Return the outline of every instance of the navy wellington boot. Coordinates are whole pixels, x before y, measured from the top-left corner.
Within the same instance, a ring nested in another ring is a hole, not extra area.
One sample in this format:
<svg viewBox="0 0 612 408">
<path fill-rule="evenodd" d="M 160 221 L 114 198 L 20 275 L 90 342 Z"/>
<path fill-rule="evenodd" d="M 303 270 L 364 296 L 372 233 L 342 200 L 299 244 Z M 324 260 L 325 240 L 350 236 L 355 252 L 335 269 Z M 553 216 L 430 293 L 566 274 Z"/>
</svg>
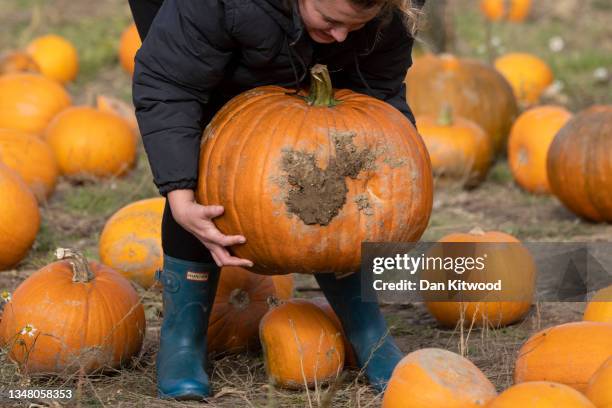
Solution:
<svg viewBox="0 0 612 408">
<path fill-rule="evenodd" d="M 395 367 L 404 356 L 389 333 L 386 322 L 376 301 L 369 302 L 363 301 L 362 294 L 360 271 L 347 276 L 337 279 L 333 273 L 319 273 L 314 275 L 328 302 L 340 320 L 345 333 L 355 352 L 359 366 L 364 372 L 371 386 L 380 392 L 384 390 Z M 371 299 L 377 299 L 371 284 L 363 288 L 371 294 Z"/>
<path fill-rule="evenodd" d="M 205 370 L 207 358 L 206 336 L 210 311 L 213 304 L 220 273 L 216 264 L 200 263 L 183 260 L 164 255 L 164 269 L 157 275 L 163 286 L 163 300 L 164 316 L 161 330 L 159 351 L 157 357 L 157 385 L 159 398 L 185 400 L 201 400 L 210 395 L 209 378 Z"/>
</svg>

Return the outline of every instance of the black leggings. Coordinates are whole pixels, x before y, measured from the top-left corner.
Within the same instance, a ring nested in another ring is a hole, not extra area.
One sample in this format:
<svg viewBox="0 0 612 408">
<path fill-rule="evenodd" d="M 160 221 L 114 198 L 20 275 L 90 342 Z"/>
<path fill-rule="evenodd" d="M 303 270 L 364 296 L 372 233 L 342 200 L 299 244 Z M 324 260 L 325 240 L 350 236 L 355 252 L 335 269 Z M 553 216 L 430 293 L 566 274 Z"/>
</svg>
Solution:
<svg viewBox="0 0 612 408">
<path fill-rule="evenodd" d="M 167 199 L 162 220 L 162 246 L 164 254 L 180 259 L 189 261 L 207 263 L 215 263 L 208 249 L 193 235 L 184 229 L 174 220 Z"/>
</svg>

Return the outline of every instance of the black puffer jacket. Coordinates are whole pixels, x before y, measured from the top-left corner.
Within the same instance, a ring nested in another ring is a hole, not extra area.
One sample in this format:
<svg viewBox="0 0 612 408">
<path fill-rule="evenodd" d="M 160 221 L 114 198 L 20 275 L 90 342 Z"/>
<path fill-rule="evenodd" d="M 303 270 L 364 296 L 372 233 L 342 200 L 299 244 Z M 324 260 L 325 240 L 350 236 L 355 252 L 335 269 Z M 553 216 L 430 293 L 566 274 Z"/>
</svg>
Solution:
<svg viewBox="0 0 612 408">
<path fill-rule="evenodd" d="M 349 34 L 343 43 L 319 44 L 312 41 L 302 24 L 296 0 L 164 0 L 137 54 L 133 85 L 133 96 L 142 137 L 157 187 L 162 195 L 179 188 L 195 189 L 197 181 L 200 139 L 204 127 L 222 105 L 237 94 L 257 86 L 275 84 L 292 88 L 309 80 L 308 71 L 316 62 L 328 65 L 334 86 L 368 94 L 390 103 L 414 122 L 412 114 L 405 101 L 404 76 L 411 63 L 412 39 L 404 28 L 399 12 L 384 26 L 379 19 L 372 20 L 362 28 Z M 148 30 L 141 18 L 135 17 L 142 35 Z"/>
</svg>

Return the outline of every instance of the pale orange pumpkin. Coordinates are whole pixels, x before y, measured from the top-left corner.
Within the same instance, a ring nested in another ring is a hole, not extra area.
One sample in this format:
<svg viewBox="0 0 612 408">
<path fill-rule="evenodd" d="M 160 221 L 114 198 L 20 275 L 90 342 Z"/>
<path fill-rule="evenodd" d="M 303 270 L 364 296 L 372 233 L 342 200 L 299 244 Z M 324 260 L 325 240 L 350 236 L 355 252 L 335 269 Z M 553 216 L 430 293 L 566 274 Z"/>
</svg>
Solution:
<svg viewBox="0 0 612 408">
<path fill-rule="evenodd" d="M 506 78 L 511 85 L 518 101 L 524 105 L 529 106 L 535 104 L 539 101 L 541 95 L 547 87 L 551 85 L 554 79 L 554 75 L 550 67 L 540 57 L 526 53 L 508 53 L 497 58 L 494 63 L 495 68 Z"/>
<path fill-rule="evenodd" d="M 71 104 L 70 96 L 60 84 L 39 74 L 23 73 L 0 75 L 0 128 L 16 129 L 38 134 L 42 133 L 50 121 L 57 113 L 66 108 Z"/>
<path fill-rule="evenodd" d="M 551 381 L 565 384 L 583 392 L 593 374 L 612 354 L 612 324 L 600 322 L 586 322 L 582 321 L 563 324 L 542 330 L 528 339 L 519 351 L 515 366 L 514 379 L 516 383 L 531 381 Z"/>
<path fill-rule="evenodd" d="M 2 226 L 2 233 L 0 233 L 0 271 L 13 267 L 25 257 L 35 240 L 40 226 L 40 214 L 35 197 L 18 173 L 0 162 L 0 189 L 2 196 L 0 200 L 0 226 Z"/>
<path fill-rule="evenodd" d="M 531 307 L 535 290 L 536 267 L 533 258 L 527 249 L 514 236 L 498 231 L 485 232 L 477 228 L 467 233 L 455 233 L 444 236 L 428 252 L 427 257 L 464 257 L 483 258 L 484 268 L 479 270 L 475 265 L 461 274 L 443 269 L 422 269 L 421 278 L 433 282 L 446 282 L 450 279 L 460 279 L 467 282 L 487 282 L 494 283 L 501 279 L 502 290 L 483 293 L 465 291 L 460 295 L 465 301 L 434 301 L 430 299 L 456 299 L 459 295 L 453 291 L 436 291 L 433 295 L 428 292 L 423 294 L 426 307 L 439 323 L 446 327 L 454 327 L 461 322 L 465 325 L 500 327 L 513 323 L 523 318 Z"/>
<path fill-rule="evenodd" d="M 200 153 L 200 169 L 197 196 L 200 203 L 208 205 L 218 204 L 226 207 L 223 215 L 214 220 L 221 232 L 244 235 L 248 242 L 231 248 L 237 257 L 253 260 L 255 272 L 273 274 L 280 269 L 298 273 L 333 272 L 340 275 L 355 271 L 360 267 L 361 241 L 411 242 L 420 237 L 428 222 L 432 204 L 432 174 L 425 146 L 408 119 L 398 111 L 380 100 L 347 90 L 332 91 L 326 68 L 317 65 L 313 72 L 312 88 L 307 99 L 284 88 L 273 86 L 260 87 L 241 94 L 224 106 L 206 127 Z"/>
<path fill-rule="evenodd" d="M 493 21 L 507 20 L 513 22 L 523 22 L 529 14 L 531 7 L 531 0 L 480 0 L 480 9 L 483 14 L 488 20 Z"/>
<path fill-rule="evenodd" d="M 99 95 L 96 100 L 96 107 L 99 111 L 116 114 L 126 120 L 136 137 L 140 138 L 139 128 L 135 114 L 135 109 L 132 104 L 129 104 L 119 99 L 104 95 Z"/>
<path fill-rule="evenodd" d="M 263 348 L 266 371 L 271 382 L 278 386 L 295 389 L 296 388 L 309 387 L 331 381 L 337 378 L 342 371 L 345 353 L 341 334 L 332 322 L 321 309 L 309 301 L 301 299 L 291 299 L 273 308 L 267 312 L 260 323 L 260 340 Z"/>
<path fill-rule="evenodd" d="M 73 107 L 63 111 L 55 117 L 46 130 L 45 137 L 55 154 L 62 174 L 73 177 L 110 177 L 124 175 L 134 165 L 136 158 L 136 140 L 129 126 L 126 121 L 114 114 L 99 111 L 89 107 Z"/>
<path fill-rule="evenodd" d="M 57 256 L 62 260 L 47 265 L 23 281 L 12 295 L 12 300 L 5 306 L 0 325 L 0 342 L 9 350 L 11 358 L 19 363 L 24 371 L 31 374 L 71 374 L 82 369 L 85 374 L 106 367 L 118 367 L 127 362 L 140 351 L 145 333 L 145 321 L 144 310 L 137 294 L 128 281 L 115 271 L 95 262 L 89 262 L 75 251 L 60 249 Z"/>
<path fill-rule="evenodd" d="M 584 312 L 583 320 L 588 321 L 595 321 L 612 323 L 612 285 L 608 286 L 608 287 L 600 289 L 594 296 L 588 304 Z"/>
<path fill-rule="evenodd" d="M 434 407 L 457 408 L 477 408 L 482 407 L 497 396 L 495 387 L 477 367 L 469 360 L 455 353 L 446 350 L 434 348 L 426 348 L 409 353 L 398 364 L 394 370 L 383 397 L 382 408 L 429 408 Z"/>
<path fill-rule="evenodd" d="M 79 62 L 77 50 L 73 44 L 68 40 L 60 35 L 50 34 L 36 38 L 26 46 L 26 51 L 36 63 L 43 75 L 51 79 L 64 83 L 70 82 L 76 79 L 79 69 Z"/>
<path fill-rule="evenodd" d="M 526 190 L 533 193 L 550 193 L 546 164 L 548 150 L 556 134 L 569 120 L 572 116 L 571 112 L 559 106 L 546 105 L 533 108 L 520 115 L 512 127 L 508 141 L 508 162 L 514 178 L 519 185 Z"/>
<path fill-rule="evenodd" d="M 598 408 L 607 408 L 612 407 L 612 355 L 597 370 L 590 379 L 586 389 L 585 394 Z"/>
<path fill-rule="evenodd" d="M 497 398 L 487 405 L 487 408 L 516 408 L 520 407 L 539 408 L 596 408 L 584 395 L 572 388 L 566 385 L 558 383 L 546 381 L 532 381 L 515 385 L 510 387 L 500 394 Z"/>
<path fill-rule="evenodd" d="M 132 24 L 124 30 L 121 36 L 119 46 L 119 59 L 122 66 L 130 75 L 133 75 L 135 63 L 134 59 L 137 51 L 141 47 L 142 43 L 135 24 Z"/>
<path fill-rule="evenodd" d="M 100 236 L 99 245 L 99 252 L 101 262 L 119 272 L 125 277 L 137 283 L 144 288 L 150 288 L 155 282 L 155 271 L 163 267 L 163 252 L 161 242 L 161 225 L 165 202 L 164 198 L 159 197 L 141 200 L 128 204 L 116 212 L 106 223 Z"/>
<path fill-rule="evenodd" d="M 35 73 L 41 72 L 35 61 L 26 53 L 19 51 L 12 51 L 0 55 L 0 75 L 12 73 L 26 72 Z"/>
<path fill-rule="evenodd" d="M 276 297 L 281 300 L 287 300 L 293 296 L 294 288 L 294 279 L 292 274 L 286 274 L 282 275 L 273 275 L 271 276 L 275 289 L 276 293 Z"/>
</svg>

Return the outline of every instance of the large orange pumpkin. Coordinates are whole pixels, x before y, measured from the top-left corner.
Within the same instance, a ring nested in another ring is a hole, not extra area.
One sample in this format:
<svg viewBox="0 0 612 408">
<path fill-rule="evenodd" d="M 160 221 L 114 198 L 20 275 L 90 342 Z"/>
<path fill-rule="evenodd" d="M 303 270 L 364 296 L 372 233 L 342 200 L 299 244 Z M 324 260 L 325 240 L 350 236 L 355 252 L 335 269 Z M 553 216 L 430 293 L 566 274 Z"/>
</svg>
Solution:
<svg viewBox="0 0 612 408">
<path fill-rule="evenodd" d="M 142 200 L 131 203 L 117 211 L 106 223 L 100 236 L 99 245 L 100 260 L 106 265 L 121 273 L 125 277 L 137 283 L 144 288 L 150 288 L 155 282 L 154 276 L 156 270 L 161 269 L 163 265 L 163 252 L 161 244 L 161 224 L 166 199 L 160 197 Z"/>
<path fill-rule="evenodd" d="M 69 374 L 82 368 L 85 374 L 106 367 L 117 367 L 127 362 L 140 351 L 145 333 L 145 320 L 144 311 L 137 294 L 128 281 L 115 271 L 95 262 L 88 262 L 84 257 L 70 250 L 59 249 L 58 256 L 61 260 L 47 265 L 22 282 L 12 296 L 12 300 L 5 306 L 0 325 L 0 342 L 9 349 L 11 358 L 18 362 L 27 373 L 46 373 Z"/>
<path fill-rule="evenodd" d="M 446 327 L 454 327 L 461 322 L 467 326 L 480 326 L 484 325 L 496 327 L 508 325 L 522 319 L 529 310 L 532 302 L 535 286 L 536 267 L 533 259 L 528 250 L 514 236 L 498 231 L 485 232 L 479 229 L 475 229 L 467 233 L 453 233 L 442 238 L 428 252 L 427 257 L 455 258 L 470 257 L 476 258 L 483 257 L 484 268 L 480 269 L 475 265 L 460 274 L 444 269 L 423 269 L 420 278 L 433 282 L 447 282 L 451 280 L 460 279 L 467 282 L 478 283 L 485 282 L 494 283 L 501 280 L 503 290 L 484 292 L 460 292 L 439 290 L 434 292 L 435 296 L 446 296 L 447 301 L 431 301 L 432 295 L 426 292 L 423 296 L 427 308 L 440 324 Z M 459 297 L 466 301 L 450 301 Z"/>
<path fill-rule="evenodd" d="M 76 78 L 79 68 L 78 54 L 74 45 L 65 38 L 55 34 L 51 34 L 36 38 L 26 46 L 26 51 L 36 63 L 42 74 L 51 79 L 64 83 L 72 81 Z"/>
<path fill-rule="evenodd" d="M 337 329 L 334 324 L 321 309 L 309 301 L 301 299 L 292 299 L 272 308 L 263 318 L 260 323 L 260 339 L 264 353 L 264 358 L 267 374 L 272 383 L 281 387 L 294 388 L 309 387 L 336 379 L 342 371 L 345 354 L 341 333 Z"/>
<path fill-rule="evenodd" d="M 547 170 L 550 187 L 555 196 L 568 208 L 579 216 L 596 221 L 612 221 L 612 140 L 609 136 L 612 132 L 612 105 L 592 107 L 575 115 L 556 135 L 549 149 L 547 161 Z"/>
<path fill-rule="evenodd" d="M 74 177 L 105 177 L 120 176 L 126 173 L 133 165 L 136 159 L 136 140 L 129 126 L 126 121 L 114 114 L 99 111 L 89 107 L 73 107 L 65 110 L 55 117 L 46 130 L 45 137 L 55 153 L 62 174 Z"/>
<path fill-rule="evenodd" d="M 497 395 L 494 385 L 486 377 L 471 361 L 455 353 L 446 350 L 433 348 L 425 348 L 410 353 L 403 358 L 395 368 L 384 395 L 382 404 L 382 408 L 429 408 L 434 407 L 457 408 L 476 408 L 483 407 Z"/>
<path fill-rule="evenodd" d="M 0 55 L 0 75 L 12 73 L 26 72 L 37 73 L 41 71 L 35 61 L 26 53 L 19 51 L 14 51 L 12 52 L 8 52 Z"/>
<path fill-rule="evenodd" d="M 588 304 L 585 310 L 583 318 L 586 321 L 595 321 L 612 323 L 612 285 L 609 286 L 598 291 Z"/>
<path fill-rule="evenodd" d="M 535 107 L 521 114 L 512 127 L 508 142 L 508 162 L 513 175 L 517 183 L 527 191 L 535 193 L 550 193 L 546 167 L 546 163 L 548 150 L 556 134 L 567 122 L 573 115 L 563 107 L 550 105 Z"/>
<path fill-rule="evenodd" d="M 41 75 L 28 73 L 17 73 L 0 76 L 0 128 L 15 129 L 40 134 L 56 114 L 70 105 L 71 101 L 70 97 L 63 87 L 56 82 Z"/>
<path fill-rule="evenodd" d="M 507 389 L 488 405 L 487 408 L 518 408 L 522 407 L 537 408 L 596 408 L 584 395 L 572 388 L 563 384 L 546 381 L 533 381 L 515 385 Z"/>
<path fill-rule="evenodd" d="M 511 87 L 501 74 L 493 68 L 478 61 L 467 59 L 461 59 L 453 55 L 445 54 L 438 56 L 428 54 L 415 60 L 413 67 L 409 70 L 406 77 L 407 99 L 409 104 L 416 116 L 437 116 L 444 105 L 449 104 L 456 115 L 473 121 L 482 127 L 492 140 L 496 152 L 501 151 L 505 145 L 506 139 L 512 124 L 518 112 L 516 101 Z"/>
<path fill-rule="evenodd" d="M 2 229 L 0 236 L 0 271 L 13 267 L 26 256 L 36 237 L 40 226 L 40 215 L 35 196 L 17 173 L 13 170 L 0 162 L 0 190 L 2 197 L 0 201 L 0 225 Z"/>
<path fill-rule="evenodd" d="M 362 241 L 388 241 L 405 242 L 417 240 L 426 227 L 432 207 L 432 178 L 430 164 L 425 145 L 408 119 L 385 102 L 347 90 L 333 91 L 326 68 L 317 65 L 313 70 L 312 88 L 308 97 L 298 95 L 287 89 L 275 86 L 260 87 L 239 95 L 221 109 L 205 129 L 200 155 L 200 169 L 197 195 L 199 202 L 208 205 L 219 204 L 225 207 L 224 215 L 215 219 L 215 224 L 225 234 L 243 234 L 248 242 L 232 248 L 236 256 L 254 261 L 254 271 L 273 274 L 278 270 L 306 273 L 322 271 L 346 274 L 359 269 Z"/>
<path fill-rule="evenodd" d="M 589 380 L 595 372 L 612 354 L 612 324 L 600 322 L 572 322 L 545 329 L 535 334 L 523 345 L 519 351 L 514 373 L 514 379 L 516 383 L 531 381 L 551 381 L 566 384 L 582 392 L 586 389 Z"/>
<path fill-rule="evenodd" d="M 591 378 L 584 394 L 599 408 L 608 408 L 612 407 L 612 355 L 598 369 Z"/>
<path fill-rule="evenodd" d="M 119 47 L 119 59 L 122 66 L 130 75 L 133 75 L 135 64 L 134 59 L 137 51 L 141 47 L 142 43 L 135 24 L 132 24 L 124 30 L 121 36 Z"/>
<path fill-rule="evenodd" d="M 554 81 L 554 74 L 548 65 L 541 59 L 537 56 L 525 53 L 510 53 L 501 56 L 496 59 L 494 63 L 495 67 L 508 81 L 511 85 L 518 101 L 526 106 L 532 105 L 538 102 L 542 93 Z"/>
<path fill-rule="evenodd" d="M 419 132 L 425 142 L 431 161 L 433 173 L 442 177 L 459 180 L 467 187 L 473 187 L 479 184 L 487 175 L 494 153 L 492 141 L 478 124 L 472 121 L 452 114 L 452 109 L 449 105 L 442 109 L 440 117 L 422 116 L 416 118 L 419 128 Z"/>
<path fill-rule="evenodd" d="M 486 18 L 491 21 L 507 20 L 513 22 L 523 22 L 529 14 L 531 7 L 531 0 L 480 0 L 480 9 Z"/>
</svg>

